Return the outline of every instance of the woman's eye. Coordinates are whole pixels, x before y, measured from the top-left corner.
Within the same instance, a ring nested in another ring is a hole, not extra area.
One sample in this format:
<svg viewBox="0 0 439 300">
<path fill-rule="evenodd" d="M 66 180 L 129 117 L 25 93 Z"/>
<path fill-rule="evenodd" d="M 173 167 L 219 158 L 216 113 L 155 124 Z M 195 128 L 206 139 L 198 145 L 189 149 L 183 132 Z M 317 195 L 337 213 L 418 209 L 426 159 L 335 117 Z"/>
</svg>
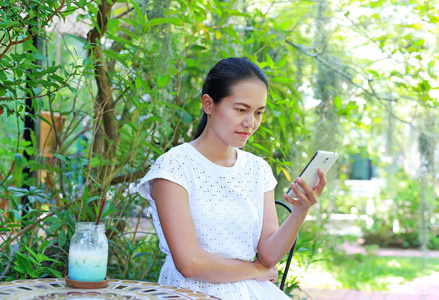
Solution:
<svg viewBox="0 0 439 300">
<path fill-rule="evenodd" d="M 237 110 L 240 112 L 245 112 L 245 109 L 238 108 Z"/>
</svg>

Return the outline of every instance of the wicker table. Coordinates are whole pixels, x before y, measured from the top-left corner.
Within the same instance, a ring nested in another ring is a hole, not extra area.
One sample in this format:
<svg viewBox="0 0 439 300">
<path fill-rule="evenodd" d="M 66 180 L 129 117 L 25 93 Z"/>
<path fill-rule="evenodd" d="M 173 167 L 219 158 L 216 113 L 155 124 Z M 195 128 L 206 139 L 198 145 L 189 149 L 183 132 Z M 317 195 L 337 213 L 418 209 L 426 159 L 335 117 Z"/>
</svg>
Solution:
<svg viewBox="0 0 439 300">
<path fill-rule="evenodd" d="M 107 287 L 100 289 L 77 289 L 66 286 L 65 280 L 60 278 L 20 280 L 0 283 L 0 299 L 16 300 L 67 299 L 95 300 L 104 299 L 114 300 L 119 299 L 145 300 L 168 299 L 194 299 L 198 300 L 205 299 L 220 299 L 215 297 L 185 289 L 162 285 L 143 281 L 110 279 Z"/>
</svg>

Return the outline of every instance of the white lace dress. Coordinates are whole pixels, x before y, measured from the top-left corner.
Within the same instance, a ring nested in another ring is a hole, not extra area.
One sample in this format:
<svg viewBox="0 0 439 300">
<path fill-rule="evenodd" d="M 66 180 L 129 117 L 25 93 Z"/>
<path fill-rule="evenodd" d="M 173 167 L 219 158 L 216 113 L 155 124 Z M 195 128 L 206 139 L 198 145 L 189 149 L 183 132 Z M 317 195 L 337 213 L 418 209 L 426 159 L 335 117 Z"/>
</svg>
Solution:
<svg viewBox="0 0 439 300">
<path fill-rule="evenodd" d="M 139 188 L 139 193 L 151 202 L 153 221 L 160 240 L 160 248 L 167 256 L 159 277 L 159 283 L 199 291 L 227 300 L 243 300 L 250 299 L 273 300 L 290 299 L 272 283 L 268 281 L 247 280 L 228 283 L 214 283 L 185 278 L 178 271 L 175 266 L 168 246 L 161 228 L 155 204 L 150 194 L 150 184 L 152 179 L 163 178 L 179 184 L 188 192 L 190 209 L 199 242 L 203 249 L 224 258 L 237 259 L 250 262 L 254 259 L 262 228 L 264 193 L 275 188 L 277 182 L 272 173 L 270 166 L 261 158 L 236 148 L 238 154 L 236 164 L 232 167 L 225 167 L 214 164 L 197 151 L 192 145 L 186 143 L 173 148 L 163 155 L 159 157 L 150 171 L 141 181 Z"/>
</svg>

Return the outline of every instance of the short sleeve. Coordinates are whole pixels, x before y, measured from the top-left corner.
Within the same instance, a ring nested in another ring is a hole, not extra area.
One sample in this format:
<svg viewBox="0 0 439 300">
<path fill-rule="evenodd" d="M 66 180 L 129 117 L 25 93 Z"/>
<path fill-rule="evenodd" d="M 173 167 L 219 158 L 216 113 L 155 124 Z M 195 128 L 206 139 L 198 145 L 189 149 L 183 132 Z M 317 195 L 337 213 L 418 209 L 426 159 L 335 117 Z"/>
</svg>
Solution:
<svg viewBox="0 0 439 300">
<path fill-rule="evenodd" d="M 189 187 L 187 177 L 184 170 L 181 166 L 181 161 L 178 156 L 174 155 L 171 150 L 170 152 L 164 154 L 158 158 L 148 173 L 142 178 L 138 187 L 138 191 L 140 195 L 148 200 L 153 200 L 151 196 L 151 186 L 152 180 L 158 178 L 162 178 L 168 180 L 182 186 L 187 192 Z"/>
<path fill-rule="evenodd" d="M 261 159 L 262 163 L 263 176 L 264 182 L 264 193 L 272 190 L 276 187 L 277 183 L 277 181 L 273 174 L 272 170 L 270 166 L 265 160 Z"/>
</svg>

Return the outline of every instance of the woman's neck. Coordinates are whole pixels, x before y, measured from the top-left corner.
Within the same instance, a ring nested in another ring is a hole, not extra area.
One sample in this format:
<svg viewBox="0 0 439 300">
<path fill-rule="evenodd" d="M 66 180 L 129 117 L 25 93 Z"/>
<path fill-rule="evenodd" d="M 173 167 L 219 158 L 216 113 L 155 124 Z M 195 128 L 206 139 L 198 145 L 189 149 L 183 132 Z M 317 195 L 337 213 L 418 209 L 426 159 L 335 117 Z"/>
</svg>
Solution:
<svg viewBox="0 0 439 300">
<path fill-rule="evenodd" d="M 205 136 L 204 138 L 202 134 L 200 137 L 190 142 L 189 143 L 199 152 L 209 160 L 214 163 L 221 166 L 228 167 L 232 167 L 236 163 L 237 155 L 236 149 L 229 145 L 224 144 L 220 146 L 217 142 L 209 141 Z"/>
</svg>

